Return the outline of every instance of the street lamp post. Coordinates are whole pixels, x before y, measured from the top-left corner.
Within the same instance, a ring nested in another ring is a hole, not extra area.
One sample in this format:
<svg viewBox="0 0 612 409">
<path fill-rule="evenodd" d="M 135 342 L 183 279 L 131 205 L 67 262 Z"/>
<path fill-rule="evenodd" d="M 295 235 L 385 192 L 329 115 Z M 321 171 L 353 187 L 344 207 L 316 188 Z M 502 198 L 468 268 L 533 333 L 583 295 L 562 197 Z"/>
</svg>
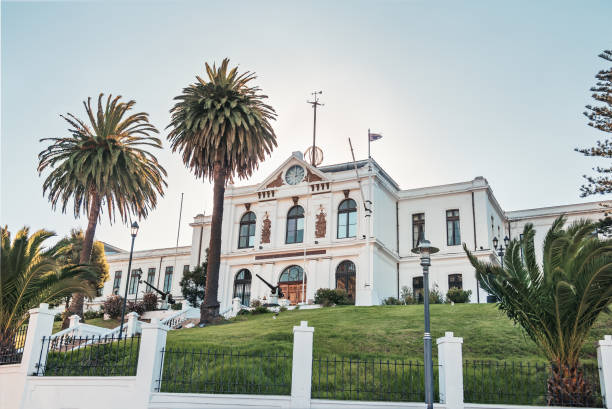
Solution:
<svg viewBox="0 0 612 409">
<path fill-rule="evenodd" d="M 127 298 L 128 292 L 128 287 L 130 283 L 130 275 L 132 260 L 133 253 L 134 243 L 139 227 L 138 222 L 134 221 L 131 226 L 131 233 L 132 239 L 129 259 L 125 292 L 122 311 L 121 320 L 120 326 L 119 339 L 121 339 L 123 332 L 123 326 L 126 307 Z"/>
<path fill-rule="evenodd" d="M 424 359 L 425 381 L 425 400 L 428 409 L 433 409 L 433 371 L 432 348 L 432 340 L 430 330 L 429 294 L 429 277 L 430 255 L 438 252 L 440 250 L 430 245 L 432 244 L 427 240 L 424 239 L 419 241 L 418 246 L 411 251 L 421 256 L 420 263 L 423 269 L 424 304 Z"/>
<path fill-rule="evenodd" d="M 498 238 L 496 237 L 493 238 L 493 243 L 494 247 L 497 252 L 497 254 L 500 258 L 501 264 L 502 269 L 503 267 L 503 263 L 504 263 L 503 259 L 505 252 L 506 251 L 510 240 L 509 240 L 508 236 L 504 236 L 504 245 L 500 245 L 499 242 Z M 505 249 L 504 247 L 505 244 Z"/>
<path fill-rule="evenodd" d="M 137 285 L 135 293 L 135 297 L 134 301 L 136 304 L 137 300 L 138 292 L 139 288 L 139 284 L 142 278 L 142 269 L 138 268 L 140 269 L 135 270 L 136 281 Z"/>
</svg>

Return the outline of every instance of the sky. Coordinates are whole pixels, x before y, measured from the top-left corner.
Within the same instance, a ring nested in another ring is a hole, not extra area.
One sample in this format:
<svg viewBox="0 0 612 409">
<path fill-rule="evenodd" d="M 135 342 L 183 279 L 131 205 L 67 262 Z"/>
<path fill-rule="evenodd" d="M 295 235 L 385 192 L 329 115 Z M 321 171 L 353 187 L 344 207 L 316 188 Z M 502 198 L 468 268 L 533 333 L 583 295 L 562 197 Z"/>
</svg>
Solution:
<svg viewBox="0 0 612 409">
<path fill-rule="evenodd" d="M 134 249 L 172 247 L 176 243 L 181 192 L 185 194 L 179 244 L 190 244 L 192 218 L 199 213 L 212 211 L 212 184 L 194 177 L 170 149 L 166 137 L 172 99 L 204 72 L 204 62 L 219 62 L 226 56 L 242 70 L 252 71 L 279 117 L 273 124 L 279 145 L 249 181 L 235 181 L 239 185 L 261 182 L 294 151 L 304 151 L 312 142 L 312 108 L 306 103 L 312 91 L 323 90 L 317 118 L 317 145 L 324 149 L 324 165 L 350 161 L 349 136 L 353 142 L 358 159 L 367 157 L 367 128 L 384 135 L 372 145 L 372 157 L 405 189 L 464 181 L 484 175 L 504 211 L 598 200 L 602 197 L 579 198 L 579 187 L 597 161 L 574 152 L 575 147 L 589 146 L 606 135 L 587 126 L 583 106 L 594 102 L 590 96 L 596 72 L 611 65 L 596 56 L 603 50 L 612 48 L 612 1 L 508 1 L 239 1 L 5 2 L 1 3 L 1 56 L 0 223 L 13 232 L 26 225 L 33 230 L 44 228 L 64 236 L 72 227 L 86 227 L 88 219 L 52 209 L 41 190 L 45 175 L 37 175 L 38 154 L 44 147 L 40 138 L 67 136 L 67 124 L 58 115 L 69 112 L 84 118 L 83 100 L 103 92 L 136 100 L 135 110 L 148 112 L 163 141 L 164 149 L 155 154 L 168 172 L 168 186 L 157 207 L 141 225 Z M 95 238 L 129 249 L 129 227 L 118 221 L 112 225 L 103 213 Z"/>
</svg>

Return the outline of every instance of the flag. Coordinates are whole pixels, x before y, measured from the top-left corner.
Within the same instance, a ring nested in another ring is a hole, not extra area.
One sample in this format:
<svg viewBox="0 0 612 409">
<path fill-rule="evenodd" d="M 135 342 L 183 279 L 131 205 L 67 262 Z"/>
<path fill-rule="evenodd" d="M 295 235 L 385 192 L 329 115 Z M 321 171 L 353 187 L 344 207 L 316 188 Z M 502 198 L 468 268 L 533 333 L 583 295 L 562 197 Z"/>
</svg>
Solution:
<svg viewBox="0 0 612 409">
<path fill-rule="evenodd" d="M 377 133 L 369 133 L 369 141 L 375 141 L 383 137 L 382 136 L 382 135 Z"/>
</svg>

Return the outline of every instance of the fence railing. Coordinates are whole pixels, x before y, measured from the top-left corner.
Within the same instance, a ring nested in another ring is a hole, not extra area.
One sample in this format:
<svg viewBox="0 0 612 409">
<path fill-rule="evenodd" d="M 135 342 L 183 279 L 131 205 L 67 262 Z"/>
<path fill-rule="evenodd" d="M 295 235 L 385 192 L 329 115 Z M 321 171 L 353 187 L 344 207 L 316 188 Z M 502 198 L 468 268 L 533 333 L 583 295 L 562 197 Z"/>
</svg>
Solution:
<svg viewBox="0 0 612 409">
<path fill-rule="evenodd" d="M 551 364 L 535 363 L 465 360 L 463 370 L 464 402 L 476 403 L 507 404 L 542 406 L 550 405 L 557 406 L 603 407 L 597 365 L 583 365 L 580 369 L 583 375 L 585 389 L 569 394 L 562 393 L 554 388 L 549 391 L 549 384 L 551 380 L 552 370 Z"/>
<path fill-rule="evenodd" d="M 291 391 L 291 382 L 292 360 L 291 356 L 284 353 L 247 353 L 228 351 L 162 349 L 163 368 L 158 379 L 157 391 L 164 392 L 191 393 L 226 393 L 272 395 L 289 395 Z"/>
<path fill-rule="evenodd" d="M 140 335 L 128 338 L 118 338 L 114 336 L 86 336 L 82 337 L 70 336 L 63 336 L 54 338 L 43 337 L 39 361 L 37 367 L 36 375 L 53 376 L 135 376 L 140 346 Z"/>
<path fill-rule="evenodd" d="M 0 334 L 0 365 L 17 364 L 21 363 L 21 361 L 27 333 L 28 325 L 23 325 L 16 330 L 5 334 Z"/>
<path fill-rule="evenodd" d="M 385 401 L 423 401 L 425 397 L 424 384 L 424 367 L 422 362 L 393 359 L 371 359 L 333 358 L 320 358 L 313 358 L 312 383 L 312 398 L 352 400 Z M 438 365 L 434 365 L 434 400 L 439 403 L 438 382 Z"/>
</svg>

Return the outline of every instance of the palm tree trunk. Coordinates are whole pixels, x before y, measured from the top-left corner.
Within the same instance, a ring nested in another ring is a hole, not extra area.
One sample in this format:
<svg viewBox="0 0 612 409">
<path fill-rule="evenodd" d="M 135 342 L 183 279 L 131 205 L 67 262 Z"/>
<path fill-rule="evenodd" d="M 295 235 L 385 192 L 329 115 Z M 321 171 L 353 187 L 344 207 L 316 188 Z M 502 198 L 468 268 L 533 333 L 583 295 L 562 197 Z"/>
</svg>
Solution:
<svg viewBox="0 0 612 409">
<path fill-rule="evenodd" d="M 214 183 L 213 206 L 210 241 L 208 251 L 208 261 L 206 273 L 206 279 L 205 296 L 200 308 L 200 323 L 207 323 L 211 322 L 218 317 L 219 313 L 218 290 L 220 259 L 221 241 L 223 210 L 224 196 L 226 177 L 226 169 L 222 166 L 221 162 L 215 162 L 214 167 Z"/>
<path fill-rule="evenodd" d="M 594 406 L 593 394 L 592 388 L 590 384 L 584 376 L 584 372 L 579 367 L 565 363 L 553 363 L 552 366 L 551 374 L 548 380 L 547 391 L 547 406 L 567 406 L 590 407 Z"/>
<path fill-rule="evenodd" d="M 97 194 L 93 192 L 91 199 L 91 203 L 88 215 L 88 225 L 83 242 L 83 246 L 81 250 L 79 264 L 86 264 L 90 262 L 94 238 L 100 211 L 101 203 Z M 68 310 L 70 314 L 64 318 L 62 325 L 62 329 L 68 328 L 69 323 L 69 316 L 76 314 L 81 317 L 81 322 L 85 322 L 83 311 L 84 303 L 84 295 L 81 293 L 74 293 L 72 296 L 72 300 Z"/>
</svg>

